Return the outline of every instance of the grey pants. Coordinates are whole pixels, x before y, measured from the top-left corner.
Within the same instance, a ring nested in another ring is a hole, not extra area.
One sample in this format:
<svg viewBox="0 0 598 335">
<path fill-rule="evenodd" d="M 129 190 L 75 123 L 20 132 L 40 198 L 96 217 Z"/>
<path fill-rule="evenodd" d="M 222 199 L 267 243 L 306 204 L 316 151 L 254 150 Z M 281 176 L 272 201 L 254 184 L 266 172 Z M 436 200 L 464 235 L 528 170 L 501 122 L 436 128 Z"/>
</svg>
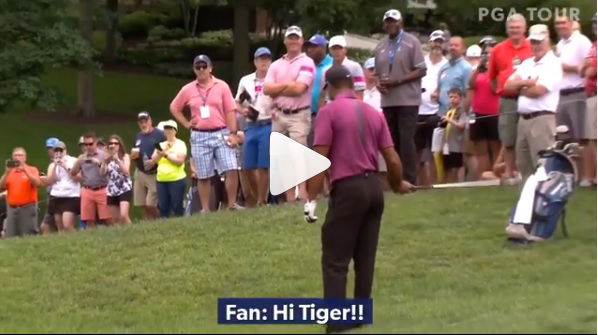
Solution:
<svg viewBox="0 0 598 335">
<path fill-rule="evenodd" d="M 5 226 L 5 237 L 10 237 L 37 234 L 37 203 L 22 207 L 16 207 L 7 206 L 7 216 Z"/>
</svg>

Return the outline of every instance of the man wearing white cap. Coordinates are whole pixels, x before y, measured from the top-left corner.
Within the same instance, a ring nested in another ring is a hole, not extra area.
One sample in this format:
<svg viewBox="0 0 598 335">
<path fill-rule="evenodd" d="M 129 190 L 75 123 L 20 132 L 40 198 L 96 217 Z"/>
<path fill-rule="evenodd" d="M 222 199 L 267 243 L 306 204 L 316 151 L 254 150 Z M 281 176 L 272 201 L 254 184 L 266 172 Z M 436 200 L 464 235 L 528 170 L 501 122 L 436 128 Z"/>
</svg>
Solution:
<svg viewBox="0 0 598 335">
<path fill-rule="evenodd" d="M 530 27 L 528 36 L 532 46 L 533 57 L 526 59 L 506 82 L 505 89 L 519 92 L 518 105 L 517 109 L 520 116 L 517 129 L 516 161 L 523 178 L 529 177 L 533 172 L 538 160 L 538 152 L 553 144 L 556 125 L 555 114 L 559 100 L 560 81 L 563 77 L 561 63 L 551 50 L 548 26 L 541 24 Z"/>
<path fill-rule="evenodd" d="M 586 125 L 592 116 L 587 114 L 586 106 L 585 83 L 583 76 L 580 70 L 583 65 L 588 54 L 592 47 L 592 42 L 584 35 L 580 33 L 574 33 L 573 26 L 573 22 L 570 17 L 566 15 L 555 17 L 555 29 L 560 38 L 556 46 L 556 53 L 562 63 L 563 73 L 563 78 L 560 84 L 560 96 L 559 105 L 556 116 L 558 125 L 567 125 L 575 140 L 580 141 L 584 148 L 588 148 L 589 140 L 593 137 L 592 134 L 588 133 Z M 592 186 L 590 181 L 593 177 L 594 168 L 590 165 L 590 169 L 583 168 L 587 160 L 592 160 L 590 151 L 584 149 L 579 164 L 582 179 L 581 186 Z M 595 109 L 590 113 L 595 114 Z"/>
<path fill-rule="evenodd" d="M 273 63 L 268 70 L 264 84 L 264 93 L 273 98 L 272 131 L 281 133 L 306 146 L 311 126 L 311 88 L 314 80 L 315 66 L 314 61 L 301 51 L 304 43 L 302 29 L 296 26 L 291 26 L 286 30 L 284 41 L 287 53 Z M 295 191 L 292 189 L 287 192 L 287 201 L 295 201 Z M 307 197 L 304 183 L 300 187 L 300 198 L 304 199 Z"/>
<path fill-rule="evenodd" d="M 347 56 L 347 43 L 345 37 L 341 35 L 337 35 L 330 39 L 329 46 L 330 53 L 333 59 L 333 64 L 345 66 L 351 74 L 354 85 L 354 90 L 359 98 L 363 100 L 363 93 L 366 87 L 365 79 L 363 70 L 359 63 L 349 59 Z"/>
<path fill-rule="evenodd" d="M 473 71 L 474 70 L 475 70 L 480 63 L 481 59 L 482 51 L 480 46 L 476 44 L 473 44 L 466 49 L 466 53 L 465 56 L 467 61 L 471 66 Z"/>
<path fill-rule="evenodd" d="M 429 54 L 424 57 L 426 65 L 426 74 L 422 79 L 422 85 L 421 102 L 418 112 L 417 127 L 415 137 L 415 141 L 417 153 L 417 160 L 419 168 L 418 173 L 420 184 L 425 185 L 433 184 L 433 173 L 435 169 L 430 169 L 428 163 L 434 162 L 428 158 L 423 159 L 421 155 L 426 155 L 426 151 L 431 149 L 432 135 L 439 121 L 438 113 L 439 109 L 439 105 L 437 101 L 431 99 L 431 95 L 437 88 L 439 71 L 448 61 L 443 55 L 445 40 L 445 33 L 440 30 L 436 30 L 430 34 L 428 43 L 430 48 Z"/>
<path fill-rule="evenodd" d="M 416 150 L 414 139 L 419 107 L 421 100 L 421 78 L 426 74 L 426 66 L 419 40 L 414 36 L 402 30 L 402 20 L 401 13 L 394 8 L 386 12 L 383 17 L 384 27 L 388 36 L 382 39 L 374 50 L 376 74 L 379 79 L 379 89 L 382 95 L 382 107 L 396 148 L 404 165 L 404 178 L 415 185 L 417 174 Z"/>
</svg>

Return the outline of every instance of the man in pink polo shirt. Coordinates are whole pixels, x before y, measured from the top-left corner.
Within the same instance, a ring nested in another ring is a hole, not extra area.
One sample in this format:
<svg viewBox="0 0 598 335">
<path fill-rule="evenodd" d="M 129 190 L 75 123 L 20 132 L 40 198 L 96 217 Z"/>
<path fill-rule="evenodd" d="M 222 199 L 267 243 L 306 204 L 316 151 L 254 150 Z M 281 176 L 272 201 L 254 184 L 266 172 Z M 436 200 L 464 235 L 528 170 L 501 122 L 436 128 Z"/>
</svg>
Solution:
<svg viewBox="0 0 598 335">
<path fill-rule="evenodd" d="M 402 165 L 393 143 L 384 115 L 358 98 L 355 92 L 351 73 L 344 65 L 333 65 L 325 74 L 328 95 L 334 100 L 319 110 L 316 118 L 317 126 L 315 130 L 314 150 L 320 154 L 329 158 L 332 163 L 328 172 L 332 187 L 326 219 L 322 227 L 322 265 L 324 298 L 344 299 L 346 295 L 348 264 L 353 258 L 355 271 L 354 298 L 366 299 L 371 297 L 375 261 L 380 224 L 384 206 L 384 199 L 382 186 L 375 173 L 378 166 L 378 152 L 381 151 L 388 168 L 388 178 L 390 185 L 395 192 L 404 193 L 412 191 L 413 186 L 403 181 Z M 322 172 L 308 181 L 309 200 L 304 207 L 304 213 L 309 223 L 315 221 L 315 200 L 323 186 L 326 172 Z M 340 325 L 328 324 L 327 333 L 347 330 L 360 325 Z"/>
<path fill-rule="evenodd" d="M 281 133 L 306 146 L 311 126 L 311 87 L 314 79 L 315 65 L 312 59 L 302 52 L 302 48 L 304 41 L 301 29 L 295 25 L 286 29 L 284 43 L 288 52 L 283 56 L 271 64 L 265 79 L 264 93 L 272 97 L 274 104 L 272 131 Z M 295 200 L 294 189 L 287 191 L 287 201 Z M 300 196 L 302 200 L 306 198 L 305 186 L 301 184 L 300 189 Z"/>
<path fill-rule="evenodd" d="M 170 111 L 180 124 L 191 130 L 191 149 L 192 157 L 199 181 L 199 193 L 203 212 L 209 211 L 210 187 L 210 178 L 214 176 L 216 168 L 219 174 L 225 173 L 226 180 L 225 185 L 228 198 L 228 209 L 237 209 L 241 208 L 235 203 L 238 187 L 238 164 L 235 149 L 239 142 L 237 135 L 236 104 L 228 84 L 212 75 L 212 63 L 208 56 L 200 55 L 195 58 L 193 63 L 196 79 L 183 87 L 171 103 Z M 187 120 L 182 111 L 185 106 L 189 106 L 191 113 L 191 120 Z"/>
</svg>

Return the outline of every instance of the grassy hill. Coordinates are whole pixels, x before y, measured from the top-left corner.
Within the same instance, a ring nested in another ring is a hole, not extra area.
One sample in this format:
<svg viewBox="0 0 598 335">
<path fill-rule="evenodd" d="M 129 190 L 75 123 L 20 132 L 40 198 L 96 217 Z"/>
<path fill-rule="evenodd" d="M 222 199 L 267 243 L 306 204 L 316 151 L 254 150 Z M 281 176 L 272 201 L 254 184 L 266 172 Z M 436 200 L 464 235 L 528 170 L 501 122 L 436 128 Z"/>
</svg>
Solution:
<svg viewBox="0 0 598 335">
<path fill-rule="evenodd" d="M 124 228 L 102 229 L 58 236 L 26 238 L 0 241 L 0 332 L 108 332 L 164 332 L 323 333 L 322 326 L 222 326 L 217 324 L 217 297 L 319 297 L 321 293 L 320 246 L 320 224 L 304 224 L 299 204 L 138 224 Z M 553 242 L 527 247 L 509 245 L 505 240 L 504 225 L 517 194 L 516 188 L 485 188 L 438 191 L 424 191 L 408 196 L 387 195 L 379 246 L 374 289 L 374 324 L 362 332 L 519 333 L 594 333 L 596 329 L 596 196 L 595 190 L 579 189 L 569 203 L 567 220 L 571 237 L 566 239 L 558 232 Z M 323 201 L 317 211 L 323 219 L 326 205 Z"/>
</svg>

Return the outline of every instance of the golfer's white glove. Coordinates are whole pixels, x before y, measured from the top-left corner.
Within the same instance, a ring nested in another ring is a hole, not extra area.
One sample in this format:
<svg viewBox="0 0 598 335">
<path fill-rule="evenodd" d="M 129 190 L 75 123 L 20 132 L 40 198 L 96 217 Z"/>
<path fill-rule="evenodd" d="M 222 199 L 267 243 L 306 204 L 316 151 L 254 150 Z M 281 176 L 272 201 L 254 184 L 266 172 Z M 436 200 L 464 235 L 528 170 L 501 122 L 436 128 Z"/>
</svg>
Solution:
<svg viewBox="0 0 598 335">
<path fill-rule="evenodd" d="M 304 205 L 304 217 L 307 223 L 312 223 L 316 222 L 318 218 L 315 214 L 317 204 L 318 203 L 314 200 L 310 201 L 307 201 Z"/>
</svg>

